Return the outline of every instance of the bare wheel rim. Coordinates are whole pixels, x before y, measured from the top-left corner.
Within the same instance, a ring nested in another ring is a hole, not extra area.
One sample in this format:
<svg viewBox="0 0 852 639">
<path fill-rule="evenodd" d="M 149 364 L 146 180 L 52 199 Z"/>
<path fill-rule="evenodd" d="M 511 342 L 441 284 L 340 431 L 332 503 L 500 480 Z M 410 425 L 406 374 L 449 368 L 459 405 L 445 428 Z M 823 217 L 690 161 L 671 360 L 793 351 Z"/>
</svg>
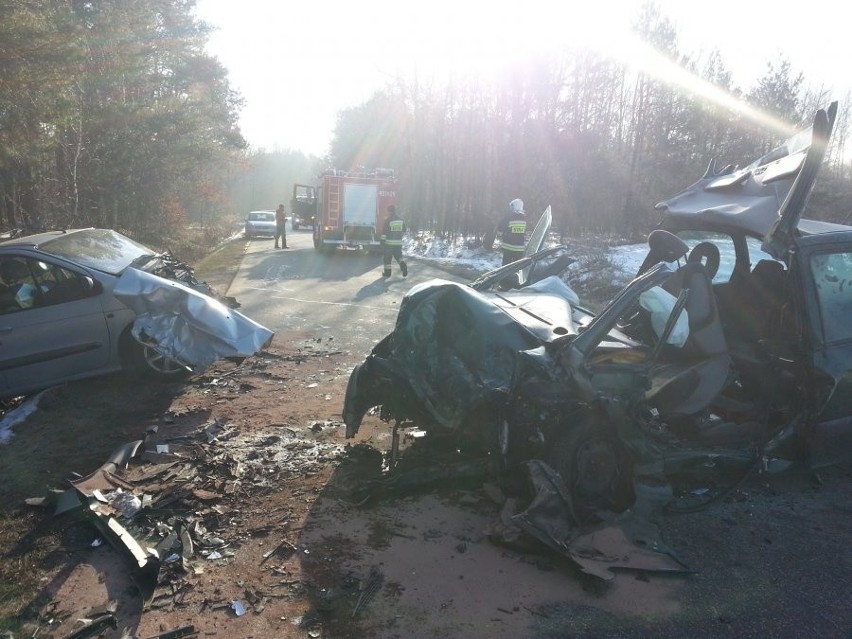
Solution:
<svg viewBox="0 0 852 639">
<path fill-rule="evenodd" d="M 148 346 L 143 346 L 143 353 L 146 364 L 154 371 L 162 375 L 174 375 L 185 371 L 185 368 L 173 360 L 164 356 Z"/>
</svg>

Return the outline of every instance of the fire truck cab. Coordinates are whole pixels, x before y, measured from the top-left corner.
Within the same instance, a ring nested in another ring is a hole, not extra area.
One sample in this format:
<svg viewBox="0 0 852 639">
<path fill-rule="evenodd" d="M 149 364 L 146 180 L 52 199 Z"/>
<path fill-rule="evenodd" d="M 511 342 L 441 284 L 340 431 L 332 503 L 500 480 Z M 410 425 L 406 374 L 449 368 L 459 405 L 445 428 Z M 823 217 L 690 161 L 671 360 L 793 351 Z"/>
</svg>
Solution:
<svg viewBox="0 0 852 639">
<path fill-rule="evenodd" d="M 372 171 L 342 171 L 334 169 L 327 170 L 320 175 L 316 195 L 317 212 L 314 227 L 314 247 L 318 250 L 332 250 L 338 247 L 346 247 L 370 249 L 379 247 L 383 225 L 388 214 L 388 207 L 397 203 L 397 181 L 393 169 L 378 168 Z"/>
<path fill-rule="evenodd" d="M 293 195 L 291 201 L 291 209 L 292 213 L 291 224 L 293 230 L 297 230 L 302 227 L 313 228 L 315 223 L 317 210 L 317 197 L 316 195 L 317 187 L 313 185 L 294 184 L 293 189 Z"/>
</svg>

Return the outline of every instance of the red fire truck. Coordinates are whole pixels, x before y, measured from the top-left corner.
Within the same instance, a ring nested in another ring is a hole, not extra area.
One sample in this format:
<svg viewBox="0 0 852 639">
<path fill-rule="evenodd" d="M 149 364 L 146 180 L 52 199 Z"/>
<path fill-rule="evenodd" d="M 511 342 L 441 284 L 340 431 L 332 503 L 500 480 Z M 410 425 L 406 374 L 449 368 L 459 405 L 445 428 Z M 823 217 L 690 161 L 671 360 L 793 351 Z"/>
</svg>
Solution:
<svg viewBox="0 0 852 639">
<path fill-rule="evenodd" d="M 361 247 L 367 249 L 380 246 L 381 233 L 390 206 L 395 205 L 397 197 L 397 181 L 393 169 L 378 168 L 372 171 L 344 171 L 329 169 L 320 175 L 316 193 L 316 214 L 313 239 L 315 248 L 319 250 L 332 250 L 337 247 Z"/>
</svg>

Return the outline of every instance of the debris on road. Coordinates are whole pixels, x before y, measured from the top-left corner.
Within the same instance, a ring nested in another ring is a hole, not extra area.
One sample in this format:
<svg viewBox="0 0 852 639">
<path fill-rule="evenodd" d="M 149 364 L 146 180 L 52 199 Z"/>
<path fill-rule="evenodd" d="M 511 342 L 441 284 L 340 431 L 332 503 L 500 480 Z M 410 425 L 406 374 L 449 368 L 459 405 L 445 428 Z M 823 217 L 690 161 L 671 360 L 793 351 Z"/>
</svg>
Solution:
<svg viewBox="0 0 852 639">
<path fill-rule="evenodd" d="M 132 577 L 147 608 L 177 605 L 187 595 L 186 583 L 205 571 L 199 562 L 223 564 L 233 559 L 255 532 L 234 528 L 245 502 L 270 491 L 291 476 L 308 476 L 338 459 L 343 449 L 342 445 L 316 439 L 315 423 L 306 423 L 299 431 L 289 428 L 282 432 L 241 433 L 232 423 L 213 420 L 186 434 L 170 436 L 168 450 L 163 450 L 162 435 L 156 427 L 149 429 L 146 438 L 120 446 L 102 466 L 88 476 L 71 481 L 71 488 L 60 496 L 56 516 L 81 509 L 102 536 L 128 560 Z M 262 563 L 275 556 L 286 559 L 298 550 L 293 543 L 285 539 L 264 554 Z M 256 602 L 248 598 L 255 610 L 263 608 L 270 595 L 262 594 Z"/>
</svg>

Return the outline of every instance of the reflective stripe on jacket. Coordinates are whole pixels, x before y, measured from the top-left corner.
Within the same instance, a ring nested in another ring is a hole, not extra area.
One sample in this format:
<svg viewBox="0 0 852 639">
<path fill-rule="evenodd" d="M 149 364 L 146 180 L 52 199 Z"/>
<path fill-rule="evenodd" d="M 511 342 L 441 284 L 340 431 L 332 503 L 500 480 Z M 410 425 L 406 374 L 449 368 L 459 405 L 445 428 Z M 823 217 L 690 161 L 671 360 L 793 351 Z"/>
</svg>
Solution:
<svg viewBox="0 0 852 639">
<path fill-rule="evenodd" d="M 526 221 L 525 217 L 512 215 L 506 220 L 501 231 L 501 248 L 506 251 L 524 252 L 526 244 Z"/>
<path fill-rule="evenodd" d="M 403 233 L 405 232 L 405 223 L 400 217 L 391 217 L 386 220 L 384 232 L 382 236 L 387 246 L 401 246 Z"/>
</svg>

